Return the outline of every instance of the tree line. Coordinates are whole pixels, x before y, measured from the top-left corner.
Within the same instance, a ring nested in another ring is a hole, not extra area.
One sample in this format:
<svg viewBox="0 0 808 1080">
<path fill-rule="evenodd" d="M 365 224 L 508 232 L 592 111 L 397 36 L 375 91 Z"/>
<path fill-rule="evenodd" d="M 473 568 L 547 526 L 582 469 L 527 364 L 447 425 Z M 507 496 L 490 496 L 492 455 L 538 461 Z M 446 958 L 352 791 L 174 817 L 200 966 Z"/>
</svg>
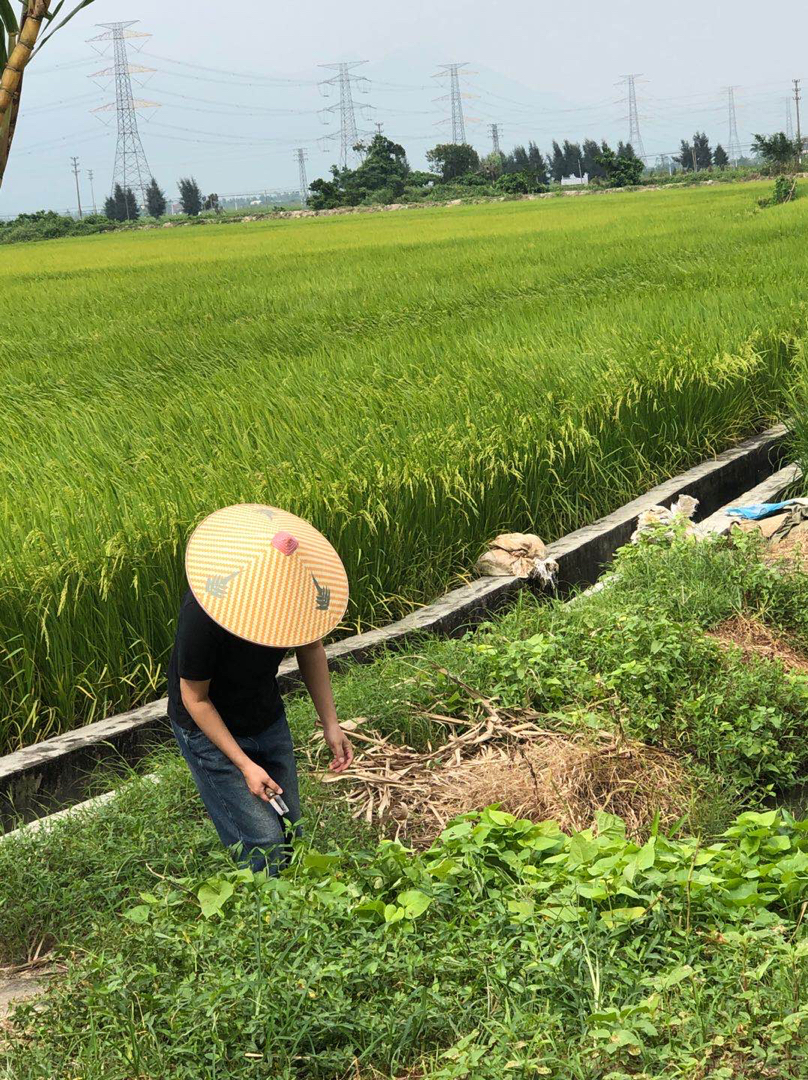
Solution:
<svg viewBox="0 0 808 1080">
<path fill-rule="evenodd" d="M 505 194 L 531 193 L 549 190 L 550 179 L 559 182 L 564 176 L 589 174 L 590 179 L 608 186 L 625 186 L 639 183 L 645 167 L 630 144 L 619 143 L 616 152 L 604 141 L 585 140 L 583 144 L 554 142 L 551 154 L 545 157 L 534 142 L 516 147 L 508 154 L 494 152 L 482 159 L 470 144 L 441 143 L 425 153 L 430 171 L 413 170 L 408 163 L 405 149 L 379 132 L 368 142 L 358 142 L 354 148 L 361 160 L 355 168 L 331 166 L 329 178 L 318 178 L 309 185 L 309 205 L 314 209 L 327 209 L 369 202 L 392 203 L 406 195 L 417 199 L 430 189 L 448 186 L 471 188 L 489 188 Z"/>
<path fill-rule="evenodd" d="M 194 177 L 183 177 L 178 180 L 179 199 L 183 214 L 190 216 L 197 216 L 204 210 L 213 210 L 220 213 L 219 195 L 215 193 L 205 196 Z M 141 213 L 141 208 L 131 186 L 124 190 L 120 184 L 116 184 L 112 194 L 105 200 L 104 214 L 109 220 L 122 222 L 137 220 Z M 164 192 L 153 176 L 145 191 L 145 210 L 149 217 L 159 218 L 165 215 L 167 207 L 167 200 Z"/>
</svg>

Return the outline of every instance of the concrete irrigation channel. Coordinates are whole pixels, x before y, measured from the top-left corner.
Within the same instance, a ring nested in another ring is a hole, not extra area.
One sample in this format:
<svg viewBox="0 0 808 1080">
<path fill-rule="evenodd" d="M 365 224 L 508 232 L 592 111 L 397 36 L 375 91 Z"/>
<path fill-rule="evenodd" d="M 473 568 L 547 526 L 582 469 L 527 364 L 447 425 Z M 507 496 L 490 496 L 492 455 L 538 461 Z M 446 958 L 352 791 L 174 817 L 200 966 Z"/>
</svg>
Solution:
<svg viewBox="0 0 808 1080">
<path fill-rule="evenodd" d="M 771 501 L 789 489 L 801 476 L 797 467 L 784 464 L 786 428 L 781 424 L 659 485 L 605 517 L 548 545 L 548 554 L 559 563 L 559 590 L 563 593 L 580 586 L 594 584 L 619 547 L 628 541 L 639 514 L 655 505 L 668 506 L 683 494 L 699 499 L 698 523 L 706 530 L 725 533 L 732 525 L 725 509 L 740 502 Z M 0 826 L 7 830 L 54 815 L 86 799 L 92 772 L 100 764 L 136 764 L 156 743 L 170 739 L 165 697 L 145 706 L 79 728 L 0 758 Z M 348 638 L 327 647 L 332 668 L 369 661 L 383 649 L 399 647 L 424 634 L 448 636 L 461 634 L 516 597 L 529 583 L 516 577 L 481 578 L 445 594 L 442 598 L 385 627 Z M 299 687 L 299 673 L 294 659 L 283 663 L 278 676 L 283 692 Z"/>
</svg>

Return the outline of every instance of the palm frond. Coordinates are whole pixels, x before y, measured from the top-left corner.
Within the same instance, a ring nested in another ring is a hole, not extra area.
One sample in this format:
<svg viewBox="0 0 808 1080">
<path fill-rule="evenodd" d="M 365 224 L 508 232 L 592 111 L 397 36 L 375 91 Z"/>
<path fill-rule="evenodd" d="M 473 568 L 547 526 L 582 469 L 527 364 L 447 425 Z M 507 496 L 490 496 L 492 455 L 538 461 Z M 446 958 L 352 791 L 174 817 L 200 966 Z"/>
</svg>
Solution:
<svg viewBox="0 0 808 1080">
<path fill-rule="evenodd" d="M 81 0 L 70 12 L 55 25 L 50 26 L 48 33 L 42 38 L 34 52 L 34 55 L 39 52 L 42 47 L 58 30 L 69 22 L 77 13 L 94 1 L 92 0 Z M 60 0 L 52 12 L 47 16 L 49 24 L 55 19 L 64 4 L 64 0 Z M 0 5 L 3 1 L 4 0 L 0 0 Z"/>
<path fill-rule="evenodd" d="M 10 0 L 0 0 L 0 24 L 7 35 L 16 35 L 19 31 L 19 24 Z"/>
</svg>

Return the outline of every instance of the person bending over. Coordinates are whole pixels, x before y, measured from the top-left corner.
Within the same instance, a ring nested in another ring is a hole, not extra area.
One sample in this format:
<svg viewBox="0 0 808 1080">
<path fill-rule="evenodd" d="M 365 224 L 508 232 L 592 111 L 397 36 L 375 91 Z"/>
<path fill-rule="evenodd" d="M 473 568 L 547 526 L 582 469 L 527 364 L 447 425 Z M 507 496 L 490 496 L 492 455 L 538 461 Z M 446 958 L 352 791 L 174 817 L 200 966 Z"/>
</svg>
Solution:
<svg viewBox="0 0 808 1080">
<path fill-rule="evenodd" d="M 309 523 L 277 508 L 246 504 L 215 511 L 198 526 L 188 543 L 185 561 L 189 587 L 182 601 L 168 674 L 168 712 L 174 735 L 222 843 L 233 850 L 240 863 L 275 875 L 288 858 L 290 833 L 296 829 L 301 813 L 293 745 L 277 680 L 278 667 L 288 649 L 294 648 L 301 676 L 315 707 L 326 743 L 334 755 L 330 768 L 341 773 L 353 762 L 353 747 L 338 722 L 322 638 L 339 623 L 347 607 L 348 583 L 340 558 L 325 538 Z"/>
</svg>

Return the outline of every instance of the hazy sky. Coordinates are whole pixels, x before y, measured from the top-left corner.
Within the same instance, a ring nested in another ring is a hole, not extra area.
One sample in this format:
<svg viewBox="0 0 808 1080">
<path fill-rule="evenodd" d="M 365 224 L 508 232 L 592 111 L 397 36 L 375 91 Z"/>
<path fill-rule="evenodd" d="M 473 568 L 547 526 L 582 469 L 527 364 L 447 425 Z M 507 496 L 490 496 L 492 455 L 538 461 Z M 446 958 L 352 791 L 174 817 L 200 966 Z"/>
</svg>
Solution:
<svg viewBox="0 0 808 1080">
<path fill-rule="evenodd" d="M 371 0 L 244 5 L 198 0 L 185 8 L 162 0 L 95 0 L 35 56 L 25 80 L 21 118 L 0 200 L 0 216 L 43 207 L 75 207 L 75 190 L 69 157 L 80 157 L 83 203 L 91 202 L 86 169 L 94 169 L 96 201 L 108 194 L 115 151 L 115 114 L 90 111 L 114 99 L 112 80 L 86 77 L 111 64 L 111 56 L 98 55 L 87 39 L 102 31 L 94 24 L 132 18 L 152 38 L 134 41 L 130 62 L 156 69 L 152 74 L 136 76 L 135 95 L 161 106 L 139 112 L 141 135 L 151 171 L 171 195 L 181 174 L 193 173 L 204 190 L 232 194 L 298 186 L 294 147 L 307 148 L 309 179 L 323 174 L 338 154 L 338 144 L 321 141 L 337 128 L 337 118 L 318 111 L 336 103 L 336 92 L 324 99 L 316 81 L 334 74 L 317 65 L 348 60 L 368 61 L 358 70 L 370 80 L 356 96 L 358 128 L 367 131 L 380 121 L 386 134 L 403 143 L 414 166 L 422 166 L 424 150 L 448 137 L 447 104 L 432 100 L 449 89 L 432 76 L 440 63 L 467 62 L 469 73 L 464 79 L 467 138 L 483 153 L 490 151 L 489 123 L 500 123 L 503 150 L 533 138 L 546 153 L 553 139 L 628 138 L 625 88 L 614 85 L 628 72 L 643 73 L 638 90 L 642 137 L 647 155 L 675 152 L 681 138 L 703 128 L 714 143 L 729 138 L 725 86 L 735 85 L 740 143 L 747 147 L 753 132 L 785 129 L 791 78 L 808 77 L 803 54 L 808 33 L 808 9 L 803 0 L 783 0 L 769 11 L 754 0 L 680 0 L 674 5 L 623 0 L 581 0 L 561 6 L 556 0 L 514 0 L 498 4 L 476 0 L 412 0 L 398 10 Z"/>
</svg>

